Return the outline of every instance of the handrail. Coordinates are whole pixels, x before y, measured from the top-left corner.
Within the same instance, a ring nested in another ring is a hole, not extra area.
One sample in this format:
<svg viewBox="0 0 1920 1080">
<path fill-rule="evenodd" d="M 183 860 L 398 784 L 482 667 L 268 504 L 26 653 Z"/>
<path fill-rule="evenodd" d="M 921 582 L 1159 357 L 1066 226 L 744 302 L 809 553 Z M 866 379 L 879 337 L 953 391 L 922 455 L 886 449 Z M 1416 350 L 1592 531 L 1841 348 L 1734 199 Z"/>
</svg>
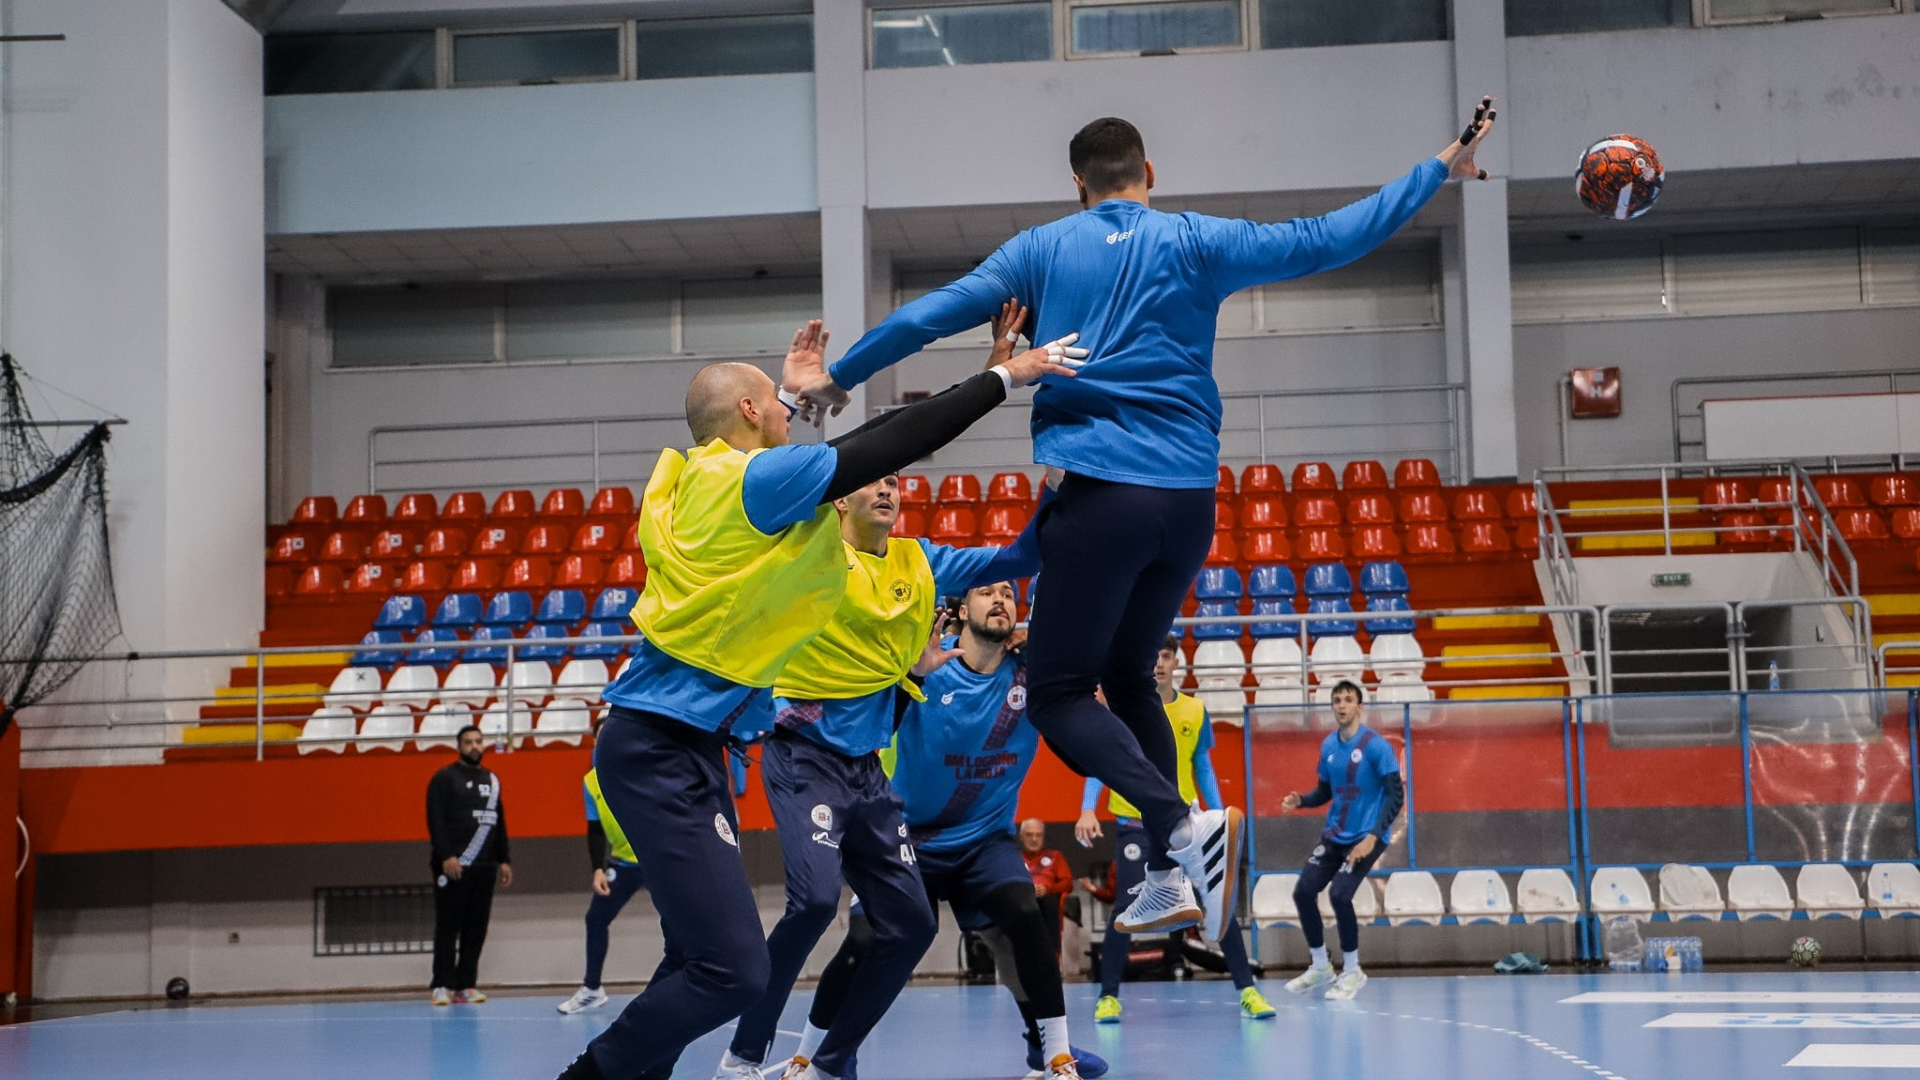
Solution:
<svg viewBox="0 0 1920 1080">
<path fill-rule="evenodd" d="M 1865 675 L 1867 687 L 1884 687 L 1884 680 L 1877 673 L 1870 644 L 1872 637 L 1871 609 L 1863 597 L 1854 595 L 1826 598 L 1755 599 L 1735 602 L 1734 613 L 1742 632 L 1737 660 L 1741 688 L 1746 689 L 1754 670 L 1748 658 L 1755 653 L 1826 652 L 1844 652 L 1853 658 L 1840 667 L 1783 667 L 1778 669 L 1781 674 L 1802 674 L 1832 672 L 1858 672 Z M 1795 608 L 1801 607 L 1839 607 L 1846 611 L 1853 640 L 1849 642 L 1752 646 L 1747 617 L 1748 610 Z"/>
<path fill-rule="evenodd" d="M 1544 480 L 1536 478 L 1534 482 L 1536 509 L 1536 534 L 1542 541 L 1541 556 L 1546 562 L 1554 592 L 1553 600 L 1556 604 L 1575 605 L 1579 603 L 1578 573 L 1573 563 L 1570 546 L 1552 502 L 1550 490 Z"/>
<path fill-rule="evenodd" d="M 1636 679 L 1675 679 L 1717 676 L 1724 670 L 1728 680 L 1728 689 L 1736 692 L 1743 689 L 1739 668 L 1739 657 L 1744 641 L 1744 632 L 1736 618 L 1734 604 L 1723 601 L 1665 602 L 1629 602 L 1600 606 L 1601 621 L 1608 627 L 1607 649 L 1610 675 L 1619 676 L 1614 663 L 1623 656 L 1725 655 L 1726 667 L 1720 668 L 1663 672 L 1631 672 L 1630 677 Z M 1620 650 L 1613 641 L 1612 626 L 1614 615 L 1621 612 L 1681 612 L 1685 611 L 1717 611 L 1723 613 L 1726 644 L 1724 648 L 1628 650 Z"/>
</svg>

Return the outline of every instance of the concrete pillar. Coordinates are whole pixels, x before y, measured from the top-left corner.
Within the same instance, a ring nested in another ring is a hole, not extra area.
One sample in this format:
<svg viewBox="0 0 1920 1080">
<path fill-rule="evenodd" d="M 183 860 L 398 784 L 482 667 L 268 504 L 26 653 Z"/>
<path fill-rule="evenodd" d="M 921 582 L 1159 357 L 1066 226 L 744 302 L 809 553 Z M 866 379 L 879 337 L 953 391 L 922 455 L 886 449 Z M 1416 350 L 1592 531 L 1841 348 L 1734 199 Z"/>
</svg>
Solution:
<svg viewBox="0 0 1920 1080">
<path fill-rule="evenodd" d="M 1511 156 L 1509 131 L 1496 131 L 1476 157 L 1493 178 L 1488 182 L 1468 181 L 1463 185 L 1457 256 L 1461 319 L 1460 336 L 1467 382 L 1470 438 L 1467 479 L 1512 478 L 1517 472 L 1517 439 L 1508 248 L 1507 187 Z M 1482 95 L 1491 94 L 1504 102 L 1508 82 L 1503 0 L 1453 0 L 1453 36 L 1456 102 L 1463 122 Z"/>
<path fill-rule="evenodd" d="M 814 17 L 817 174 L 822 239 L 822 315 L 833 336 L 828 360 L 838 357 L 869 328 L 870 246 L 867 214 L 865 97 L 866 5 L 835 0 L 818 0 Z M 852 390 L 852 402 L 840 417 L 828 420 L 828 434 L 847 430 L 866 420 L 869 395 L 865 386 Z"/>
</svg>

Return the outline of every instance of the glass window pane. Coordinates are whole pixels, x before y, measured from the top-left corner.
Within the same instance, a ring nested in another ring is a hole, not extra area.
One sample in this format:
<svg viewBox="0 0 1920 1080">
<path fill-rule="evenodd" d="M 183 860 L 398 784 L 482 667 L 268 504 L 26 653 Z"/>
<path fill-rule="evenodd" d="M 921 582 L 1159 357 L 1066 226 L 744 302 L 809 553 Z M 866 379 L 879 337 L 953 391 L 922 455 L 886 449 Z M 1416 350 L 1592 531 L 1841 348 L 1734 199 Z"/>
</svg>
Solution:
<svg viewBox="0 0 1920 1080">
<path fill-rule="evenodd" d="M 1670 241 L 1674 264 L 1675 308 L 1687 314 L 1813 310 L 1852 306 L 1862 303 L 1859 249 L 1856 229 L 1847 227 L 1746 233 L 1679 236 Z"/>
<path fill-rule="evenodd" d="M 1420 246 L 1377 251 L 1348 266 L 1300 279 L 1263 286 L 1263 326 L 1267 331 L 1296 332 L 1374 328 L 1401 328 L 1439 325 L 1437 244 L 1427 243 Z"/>
<path fill-rule="evenodd" d="M 1874 228 L 1868 232 L 1870 303 L 1920 303 L 1920 227 Z"/>
<path fill-rule="evenodd" d="M 453 39 L 454 82 L 458 84 L 493 83 L 537 84 L 570 79 L 616 78 L 621 74 L 619 29 L 610 28 L 502 33 L 458 34 Z"/>
<path fill-rule="evenodd" d="M 645 79 L 797 72 L 813 70 L 812 15 L 804 14 L 768 16 L 640 21 L 636 27 L 636 61 L 638 78 Z"/>
<path fill-rule="evenodd" d="M 611 280 L 514 284 L 506 287 L 506 356 L 509 360 L 567 358 L 658 357 L 671 355 L 671 284 L 658 281 Z"/>
<path fill-rule="evenodd" d="M 269 95 L 333 93 L 423 89 L 435 87 L 436 50 L 433 30 L 378 33 L 271 35 L 264 40 L 265 93 Z"/>
<path fill-rule="evenodd" d="M 1077 54 L 1126 53 L 1158 53 L 1172 50 L 1238 46 L 1243 44 L 1240 0 L 1166 0 L 1162 2 L 1103 4 L 1070 8 L 1072 51 Z"/>
<path fill-rule="evenodd" d="M 332 366 L 339 367 L 488 362 L 495 359 L 495 317 L 501 291 L 495 286 L 456 285 L 409 287 L 342 287 L 329 290 L 329 322 L 333 345 Z"/>
<path fill-rule="evenodd" d="M 784 354 L 796 328 L 809 319 L 819 317 L 821 298 L 819 278 L 769 278 L 765 279 L 685 282 L 682 294 L 683 352 L 706 356 L 741 356 L 761 354 Z"/>
<path fill-rule="evenodd" d="M 1045 1 L 956 7 L 875 10 L 871 13 L 873 68 L 889 68 L 1048 60 L 1053 56 L 1053 5 Z"/>
<path fill-rule="evenodd" d="M 1591 0 L 1505 0 L 1507 35 L 1524 36 L 1690 25 L 1692 21 L 1691 0 L 1606 0 L 1602 4 Z"/>
<path fill-rule="evenodd" d="M 1884 11 L 1889 12 L 1896 10 L 1896 0 L 1709 0 L 1708 11 L 1709 21 L 1718 21 L 1775 17 Z"/>
<path fill-rule="evenodd" d="M 1511 298 L 1512 319 L 1516 322 L 1543 322 L 1641 315 L 1658 315 L 1667 313 L 1662 245 L 1658 238 L 1598 242 L 1557 240 L 1517 243 L 1510 248 Z"/>
<path fill-rule="evenodd" d="M 1448 0 L 1383 0 L 1362 4 L 1346 0 L 1260 0 L 1261 47 L 1267 49 L 1330 46 L 1404 41 L 1443 40 L 1449 37 Z"/>
</svg>

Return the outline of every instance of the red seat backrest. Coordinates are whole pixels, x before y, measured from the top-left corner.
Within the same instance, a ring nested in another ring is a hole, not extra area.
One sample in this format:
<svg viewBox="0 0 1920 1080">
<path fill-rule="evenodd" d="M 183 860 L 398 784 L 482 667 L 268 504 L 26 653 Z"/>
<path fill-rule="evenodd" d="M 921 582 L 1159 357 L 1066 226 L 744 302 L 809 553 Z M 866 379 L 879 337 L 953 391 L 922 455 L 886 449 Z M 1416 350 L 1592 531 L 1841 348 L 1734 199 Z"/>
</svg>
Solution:
<svg viewBox="0 0 1920 1080">
<path fill-rule="evenodd" d="M 1296 465 L 1292 472 L 1292 490 L 1296 493 L 1307 491 L 1334 491 L 1338 489 L 1337 476 L 1330 464 L 1323 462 L 1303 462 Z"/>
<path fill-rule="evenodd" d="M 501 524 L 489 524 L 478 529 L 468 550 L 468 554 L 476 556 L 490 556 L 503 557 L 513 554 L 518 546 L 519 530 L 513 526 Z"/>
<path fill-rule="evenodd" d="M 1238 560 L 1238 549 L 1230 532 L 1215 531 L 1206 560 L 1206 565 L 1215 566 L 1231 565 Z"/>
<path fill-rule="evenodd" d="M 1356 528 L 1353 536 L 1352 553 L 1358 559 L 1396 558 L 1402 553 L 1402 546 L 1397 535 L 1390 526 L 1374 524 Z"/>
<path fill-rule="evenodd" d="M 630 517 L 635 513 L 635 501 L 631 489 L 623 486 L 601 487 L 592 499 L 589 510 L 593 516 Z"/>
<path fill-rule="evenodd" d="M 523 519 L 533 516 L 536 504 L 531 491 L 523 489 L 502 491 L 494 500 L 490 516 L 497 519 Z"/>
<path fill-rule="evenodd" d="M 293 589 L 295 595 L 310 597 L 319 597 L 330 596 L 340 589 L 343 579 L 343 574 L 339 565 L 317 564 L 307 566 L 301 573 Z"/>
<path fill-rule="evenodd" d="M 1232 503 L 1216 499 L 1215 506 L 1215 518 L 1214 525 L 1215 531 L 1229 531 L 1235 529 L 1238 523 L 1238 516 L 1235 511 Z"/>
<path fill-rule="evenodd" d="M 1426 491 L 1414 491 L 1401 495 L 1398 506 L 1400 519 L 1409 524 L 1417 523 L 1442 522 L 1448 520 L 1447 508 L 1438 490 Z"/>
<path fill-rule="evenodd" d="M 987 502 L 1025 503 L 1033 500 L 1033 491 L 1030 479 L 1023 473 L 995 473 L 989 484 L 987 494 Z"/>
<path fill-rule="evenodd" d="M 1425 522 L 1410 526 L 1405 539 L 1404 550 L 1410 556 L 1420 556 L 1431 557 L 1453 555 L 1457 549 L 1452 533 L 1444 524 Z"/>
<path fill-rule="evenodd" d="M 363 494 L 354 497 L 349 503 L 341 519 L 343 521 L 375 526 L 382 524 L 386 521 L 388 514 L 387 502 L 384 496 Z"/>
<path fill-rule="evenodd" d="M 445 561 L 422 559 L 409 563 L 403 570 L 396 585 L 396 590 L 414 593 L 433 593 L 446 591 L 448 579 L 448 569 Z"/>
<path fill-rule="evenodd" d="M 386 528 L 375 533 L 370 550 L 370 557 L 382 560 L 408 560 L 412 558 L 418 545 L 415 533 L 411 529 Z"/>
<path fill-rule="evenodd" d="M 1501 516 L 1501 510 L 1492 493 L 1485 489 L 1467 489 L 1459 492 L 1455 497 L 1453 503 L 1453 516 L 1461 521 L 1494 520 Z"/>
<path fill-rule="evenodd" d="M 579 488 L 556 488 L 549 491 L 542 501 L 539 513 L 544 517 L 578 517 L 584 515 L 586 509 L 584 495 Z"/>
<path fill-rule="evenodd" d="M 1506 516 L 1513 520 L 1537 521 L 1537 498 L 1535 490 L 1529 486 L 1509 492 L 1505 501 Z"/>
<path fill-rule="evenodd" d="M 1296 547 L 1298 558 L 1308 562 L 1338 561 L 1346 558 L 1346 544 L 1337 530 L 1329 528 L 1309 528 L 1301 531 L 1298 536 Z"/>
<path fill-rule="evenodd" d="M 1903 506 L 1894 510 L 1891 516 L 1890 527 L 1892 534 L 1903 539 L 1920 538 L 1920 506 Z"/>
<path fill-rule="evenodd" d="M 978 534 L 977 516 L 971 506 L 964 505 L 944 505 L 934 512 L 930 533 L 933 538 L 945 541 L 960 540 L 969 540 Z"/>
<path fill-rule="evenodd" d="M 503 583 L 504 588 L 515 589 L 545 588 L 550 585 L 552 572 L 551 560 L 544 557 L 525 556 L 513 559 L 509 565 Z"/>
<path fill-rule="evenodd" d="M 1352 497 L 1349 501 L 1347 511 L 1347 520 L 1357 525 L 1390 525 L 1397 519 L 1393 505 L 1388 496 L 1376 493 L 1363 493 Z"/>
<path fill-rule="evenodd" d="M 435 528 L 427 533 L 422 543 L 421 552 L 423 556 L 447 559 L 456 558 L 465 553 L 469 540 L 467 533 L 463 530 L 456 528 Z"/>
<path fill-rule="evenodd" d="M 925 476 L 916 474 L 901 474 L 900 479 L 900 502 L 902 506 L 912 505 L 929 506 L 934 501 L 932 486 Z"/>
<path fill-rule="evenodd" d="M 1285 491 L 1285 484 L 1282 472 L 1278 466 L 1268 463 L 1260 463 L 1247 466 L 1242 472 L 1239 490 L 1242 495 L 1248 495 L 1256 493 L 1281 493 Z"/>
<path fill-rule="evenodd" d="M 1842 537 L 1849 540 L 1874 540 L 1888 538 L 1888 533 L 1885 525 L 1873 510 L 1857 507 L 1849 507 L 1835 512 L 1836 525 Z"/>
<path fill-rule="evenodd" d="M 303 563 L 311 560 L 313 553 L 308 544 L 307 536 L 297 533 L 290 533 L 282 536 L 276 541 L 271 550 L 268 559 L 269 564 L 284 564 Z"/>
<path fill-rule="evenodd" d="M 1793 485 L 1789 479 L 1782 477 L 1771 477 L 1760 480 L 1755 486 L 1753 498 L 1764 504 L 1779 504 L 1766 509 L 1785 511 L 1789 508 L 1785 505 L 1791 502 Z"/>
<path fill-rule="evenodd" d="M 1920 505 L 1920 493 L 1909 474 L 1893 474 L 1875 477 L 1870 484 L 1870 495 L 1872 503 L 1885 507 Z"/>
<path fill-rule="evenodd" d="M 1259 495 L 1244 498 L 1237 516 L 1239 527 L 1245 530 L 1275 530 L 1287 528 L 1289 517 L 1282 499 L 1274 495 Z"/>
<path fill-rule="evenodd" d="M 555 587 L 568 588 L 577 588 L 600 585 L 604 576 L 604 560 L 598 556 L 574 554 L 563 558 L 554 580 Z"/>
<path fill-rule="evenodd" d="M 1371 460 L 1355 460 L 1347 463 L 1343 471 L 1342 488 L 1350 492 L 1355 491 L 1382 490 L 1388 488 L 1388 477 L 1382 463 Z"/>
<path fill-rule="evenodd" d="M 1864 506 L 1865 501 L 1861 494 L 1858 483 L 1850 477 L 1838 476 L 1823 476 L 1815 478 L 1814 487 L 1817 494 L 1830 510 L 1838 508 Z"/>
<path fill-rule="evenodd" d="M 552 524 L 539 524 L 528 530 L 518 549 L 524 554 L 535 555 L 556 555 L 566 552 L 568 545 L 568 535 L 564 526 Z"/>
<path fill-rule="evenodd" d="M 342 530 L 328 534 L 323 542 L 318 558 L 322 561 L 329 562 L 357 564 L 364 559 L 367 548 L 367 537 L 363 532 Z"/>
<path fill-rule="evenodd" d="M 290 524 L 305 525 L 331 525 L 338 520 L 337 500 L 328 496 L 310 496 L 303 499 L 290 519 Z"/>
<path fill-rule="evenodd" d="M 609 585 L 639 585 L 645 583 L 646 571 L 644 561 L 637 553 L 624 552 L 615 556 L 610 563 L 603 583 Z"/>
<path fill-rule="evenodd" d="M 927 536 L 929 522 L 929 512 L 925 507 L 902 505 L 890 534 L 903 537 L 914 538 Z"/>
<path fill-rule="evenodd" d="M 450 583 L 451 590 L 467 592 L 490 592 L 498 586 L 500 577 L 498 561 L 489 559 L 469 559 L 461 562 L 457 567 Z"/>
<path fill-rule="evenodd" d="M 435 520 L 438 514 L 437 500 L 432 494 L 422 493 L 412 493 L 402 497 L 392 515 L 392 520 L 399 522 L 429 523 Z"/>
<path fill-rule="evenodd" d="M 1744 507 L 1749 501 L 1749 496 L 1745 485 L 1738 479 L 1719 478 L 1703 481 L 1700 499 L 1702 507 L 1713 508 Z"/>
<path fill-rule="evenodd" d="M 938 491 L 938 501 L 942 503 L 965 502 L 979 502 L 981 497 L 980 483 L 977 477 L 971 474 L 955 473 L 944 477 L 940 483 Z"/>
<path fill-rule="evenodd" d="M 1527 518 L 1515 523 L 1513 530 L 1513 542 L 1517 550 L 1528 553 L 1537 552 L 1539 547 L 1538 524 L 1537 519 Z"/>
<path fill-rule="evenodd" d="M 619 528 L 605 522 L 585 522 L 576 527 L 573 534 L 572 547 L 575 551 L 610 553 L 619 549 Z"/>
<path fill-rule="evenodd" d="M 1719 523 L 1722 528 L 1728 530 L 1719 534 L 1725 542 L 1732 544 L 1755 544 L 1764 543 L 1768 538 L 1763 514 L 1749 512 L 1728 513 Z"/>
<path fill-rule="evenodd" d="M 1332 497 L 1320 495 L 1301 497 L 1295 502 L 1292 518 L 1295 525 L 1301 529 L 1318 528 L 1336 528 L 1341 524 L 1342 516 L 1337 501 Z"/>
<path fill-rule="evenodd" d="M 1026 506 L 1022 504 L 1018 506 L 990 505 L 986 510 L 981 523 L 981 537 L 991 542 L 1006 543 L 1018 536 L 1026 525 Z"/>
<path fill-rule="evenodd" d="M 1284 532 L 1276 529 L 1249 530 L 1241 539 L 1239 546 L 1241 559 L 1253 565 L 1258 565 L 1289 562 L 1292 558 L 1292 548 Z"/>
<path fill-rule="evenodd" d="M 392 592 L 398 576 L 388 573 L 388 565 L 380 562 L 366 562 L 358 566 L 351 577 L 345 583 L 343 591 L 347 593 L 356 594 L 374 593 L 381 594 Z"/>
<path fill-rule="evenodd" d="M 486 517 L 486 504 L 484 496 L 479 491 L 466 491 L 449 495 L 440 511 L 439 519 L 443 521 L 468 522 L 478 522 Z"/>
<path fill-rule="evenodd" d="M 1219 465 L 1218 469 L 1216 487 L 1216 496 L 1229 497 L 1235 494 L 1235 479 L 1231 468 L 1225 465 Z"/>
<path fill-rule="evenodd" d="M 268 565 L 265 570 L 265 595 L 270 598 L 284 598 L 292 593 L 295 581 L 295 574 L 289 565 Z"/>
<path fill-rule="evenodd" d="M 1463 525 L 1459 546 L 1462 551 L 1470 553 L 1491 553 L 1511 550 L 1511 540 L 1503 527 L 1494 521 L 1476 520 Z"/>
<path fill-rule="evenodd" d="M 1438 469 L 1431 460 L 1414 458 L 1401 460 L 1395 468 L 1394 483 L 1395 488 L 1439 488 L 1442 482 Z"/>
</svg>

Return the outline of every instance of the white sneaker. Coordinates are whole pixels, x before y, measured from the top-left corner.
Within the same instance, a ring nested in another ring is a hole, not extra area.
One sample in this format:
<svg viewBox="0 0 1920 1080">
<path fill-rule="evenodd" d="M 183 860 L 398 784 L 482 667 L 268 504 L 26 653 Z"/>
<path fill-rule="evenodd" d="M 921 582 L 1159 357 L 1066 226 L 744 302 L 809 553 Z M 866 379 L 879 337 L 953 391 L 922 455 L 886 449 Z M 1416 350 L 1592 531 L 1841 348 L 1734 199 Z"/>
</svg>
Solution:
<svg viewBox="0 0 1920 1080">
<path fill-rule="evenodd" d="M 571 1015 L 600 1007 L 606 1004 L 610 999 L 603 989 L 582 987 L 569 998 L 555 1007 L 561 1013 Z"/>
<path fill-rule="evenodd" d="M 1190 810 L 1191 838 L 1186 847 L 1168 852 L 1169 857 L 1178 863 L 1191 881 L 1204 914 L 1201 924 L 1203 936 L 1210 941 L 1219 941 L 1234 913 L 1237 897 L 1245 833 L 1243 813 L 1237 809 L 1202 810 L 1197 801 Z"/>
<path fill-rule="evenodd" d="M 1352 1000 L 1367 981 L 1367 977 L 1363 970 L 1348 969 L 1342 972 L 1325 995 L 1328 1000 Z"/>
<path fill-rule="evenodd" d="M 437 987 L 432 989 L 430 999 L 433 1006 L 448 1006 L 453 1001 L 450 992 L 445 988 Z"/>
<path fill-rule="evenodd" d="M 729 1051 L 725 1051 L 712 1080 L 763 1080 L 763 1072 L 759 1063 L 746 1061 L 735 1056 Z"/>
<path fill-rule="evenodd" d="M 1130 890 L 1133 900 L 1126 909 L 1112 919 L 1111 926 L 1118 932 L 1132 934 L 1173 931 L 1193 926 L 1201 920 L 1202 912 L 1196 901 L 1192 885 L 1179 869 L 1169 870 L 1161 882 L 1155 883 L 1151 871 L 1148 878 Z"/>
<path fill-rule="evenodd" d="M 823 1075 L 811 1067 L 807 1058 L 796 1056 L 790 1059 L 781 1073 L 781 1080 L 822 1080 Z"/>
<path fill-rule="evenodd" d="M 1325 984 L 1336 980 L 1337 975 L 1331 964 L 1310 966 L 1305 972 L 1286 983 L 1285 990 L 1295 994 L 1304 994 Z"/>
</svg>

